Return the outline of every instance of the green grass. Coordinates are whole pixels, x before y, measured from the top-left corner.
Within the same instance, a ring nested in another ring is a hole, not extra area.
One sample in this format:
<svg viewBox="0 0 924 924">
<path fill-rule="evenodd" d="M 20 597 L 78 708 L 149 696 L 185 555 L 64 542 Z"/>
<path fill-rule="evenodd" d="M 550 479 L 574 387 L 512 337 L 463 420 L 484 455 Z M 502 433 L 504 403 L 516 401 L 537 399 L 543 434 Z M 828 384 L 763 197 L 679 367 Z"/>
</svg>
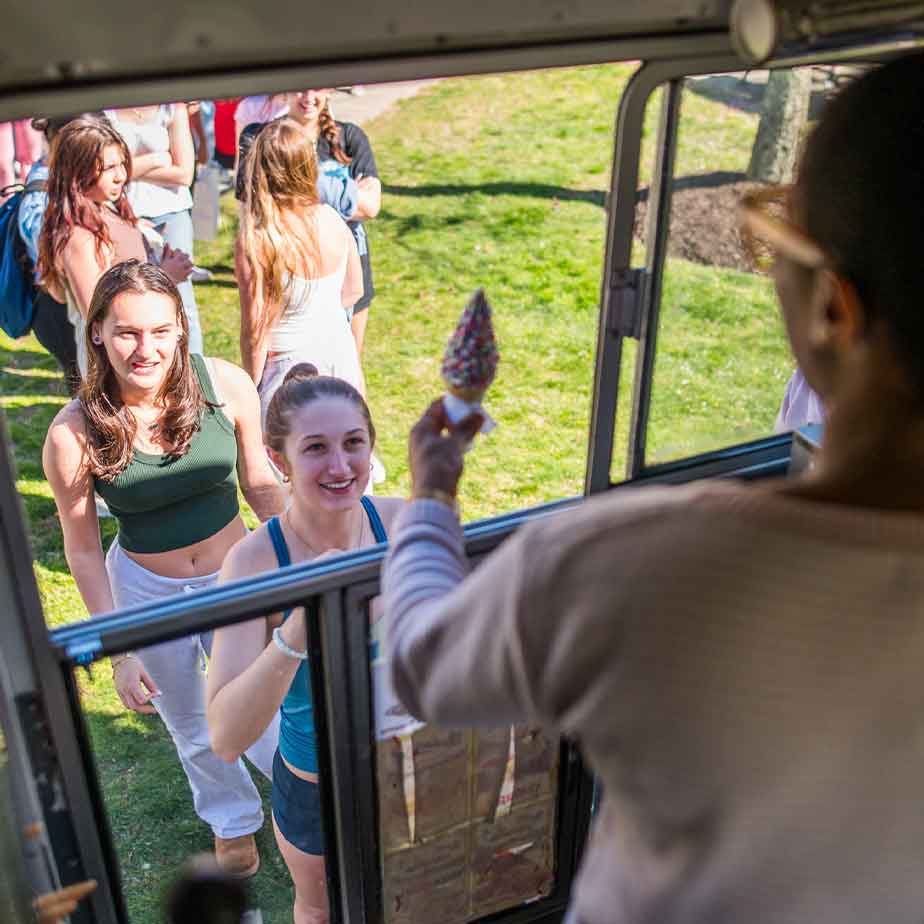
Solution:
<svg viewBox="0 0 924 924">
<path fill-rule="evenodd" d="M 472 289 L 484 284 L 494 309 L 503 364 L 487 406 L 500 425 L 469 454 L 462 498 L 464 517 L 478 518 L 582 491 L 605 226 L 603 192 L 608 187 L 615 107 L 632 67 L 625 65 L 445 81 L 400 104 L 368 127 L 385 184 L 384 207 L 369 231 L 378 292 L 369 321 L 365 367 L 382 458 L 389 472 L 383 493 L 407 492 L 406 434 L 421 410 L 440 392 L 439 363 L 447 336 Z M 649 437 L 650 454 L 658 461 L 769 431 L 791 365 L 766 279 L 673 261 L 668 265 Z M 79 682 L 122 867 L 132 921 L 155 921 L 162 888 L 188 854 L 210 848 L 210 834 L 193 814 L 190 795 L 169 739 L 158 720 L 125 713 L 114 695 L 106 664 Z M 0 405 L 5 410 L 48 623 L 55 626 L 86 616 L 67 569 L 53 502 L 41 470 L 40 449 L 49 421 L 66 400 L 53 363 L 30 337 L 14 343 L 0 335 Z M 756 119 L 689 93 L 684 101 L 677 174 L 745 169 Z M 196 287 L 208 353 L 237 361 L 238 306 L 232 271 L 233 201 L 224 201 L 226 224 L 217 242 L 197 247 L 197 262 L 215 271 L 214 282 Z M 264 867 L 253 884 L 267 923 L 290 920 L 289 881 L 267 825 L 260 836 Z M 614 471 L 622 470 L 634 351 L 629 344 L 622 377 L 621 426 Z M 656 106 L 645 119 L 648 152 L 656 129 Z M 110 520 L 102 526 L 107 544 L 115 532 Z"/>
</svg>

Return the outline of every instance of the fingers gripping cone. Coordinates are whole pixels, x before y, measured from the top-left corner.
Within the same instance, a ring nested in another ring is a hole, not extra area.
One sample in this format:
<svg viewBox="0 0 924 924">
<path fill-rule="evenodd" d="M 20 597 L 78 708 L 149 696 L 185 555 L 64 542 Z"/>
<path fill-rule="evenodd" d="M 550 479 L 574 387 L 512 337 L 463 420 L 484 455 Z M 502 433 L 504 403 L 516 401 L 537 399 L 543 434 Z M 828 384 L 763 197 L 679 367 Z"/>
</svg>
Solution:
<svg viewBox="0 0 924 924">
<path fill-rule="evenodd" d="M 495 377 L 499 358 L 494 333 L 490 307 L 483 290 L 479 287 L 467 304 L 457 326 L 447 344 L 441 371 L 448 390 L 443 400 L 447 416 L 453 424 L 457 424 L 477 410 L 485 419 L 480 431 L 487 434 L 496 424 L 482 408 L 482 398 Z"/>
</svg>

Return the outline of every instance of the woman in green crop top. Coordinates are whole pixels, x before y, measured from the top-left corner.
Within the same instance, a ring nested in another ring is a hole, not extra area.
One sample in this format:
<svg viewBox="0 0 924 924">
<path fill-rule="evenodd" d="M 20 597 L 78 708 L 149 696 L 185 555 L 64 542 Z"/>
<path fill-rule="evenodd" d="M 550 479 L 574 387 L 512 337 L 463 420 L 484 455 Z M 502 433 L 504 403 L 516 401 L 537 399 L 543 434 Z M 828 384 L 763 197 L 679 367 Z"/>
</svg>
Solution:
<svg viewBox="0 0 924 924">
<path fill-rule="evenodd" d="M 263 525 L 236 544 L 221 567 L 222 582 L 267 571 L 290 562 L 304 562 L 382 542 L 404 501 L 394 498 L 366 498 L 362 495 L 368 483 L 375 432 L 367 405 L 357 390 L 342 379 L 317 375 L 317 368 L 304 362 L 291 368 L 267 409 L 264 437 L 274 463 L 291 483 L 292 503 L 284 515 Z M 254 742 L 282 708 L 279 747 L 274 763 L 272 802 L 275 834 L 295 887 L 294 924 L 322 924 L 327 921 L 323 836 L 321 828 L 311 704 L 305 669 L 306 631 L 303 609 L 220 629 L 216 635 L 208 686 L 208 723 L 215 752 L 233 761 Z"/>
<path fill-rule="evenodd" d="M 56 416 L 45 440 L 43 462 L 61 520 L 67 562 L 89 613 L 95 614 L 214 584 L 226 553 L 246 532 L 238 506 L 237 475 L 251 509 L 263 520 L 283 511 L 284 497 L 262 446 L 258 395 L 248 375 L 230 363 L 189 354 L 187 320 L 176 285 L 158 266 L 127 260 L 103 273 L 92 296 L 86 327 L 88 370 L 77 397 Z M 260 797 L 241 761 L 230 767 L 211 751 L 206 723 L 202 651 L 210 647 L 210 638 L 192 636 L 112 658 L 114 685 L 125 707 L 138 712 L 158 712 L 171 733 L 192 791 L 195 810 L 214 832 L 218 862 L 232 875 L 251 875 L 260 864 L 252 834 L 264 822 Z M 119 533 L 104 558 L 93 493 L 102 495 L 119 524 Z M 250 757 L 269 776 L 275 742 L 272 728 Z"/>
</svg>

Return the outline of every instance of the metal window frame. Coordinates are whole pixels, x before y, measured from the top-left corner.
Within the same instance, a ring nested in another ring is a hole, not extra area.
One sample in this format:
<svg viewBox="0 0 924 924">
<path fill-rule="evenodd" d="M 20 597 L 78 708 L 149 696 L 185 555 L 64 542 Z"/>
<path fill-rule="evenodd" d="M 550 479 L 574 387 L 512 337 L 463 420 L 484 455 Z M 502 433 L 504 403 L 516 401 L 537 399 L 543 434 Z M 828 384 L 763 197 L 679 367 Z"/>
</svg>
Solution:
<svg viewBox="0 0 924 924">
<path fill-rule="evenodd" d="M 127 922 L 116 858 L 72 671 L 110 654 L 239 621 L 307 602 L 312 642 L 310 651 L 313 691 L 320 706 L 319 761 L 327 781 L 325 822 L 333 836 L 332 907 L 349 924 L 372 922 L 379 903 L 371 871 L 378 827 L 363 828 L 371 815 L 369 799 L 358 792 L 372 762 L 356 760 L 369 749 L 369 672 L 350 669 L 358 645 L 364 653 L 368 629 L 355 613 L 368 589 L 377 586 L 382 549 L 363 550 L 334 562 L 300 566 L 153 605 L 137 607 L 48 632 L 44 621 L 3 427 L 0 419 L 0 596 L 8 604 L 2 639 L 10 691 L 18 709 L 19 753 L 31 752 L 32 760 L 19 766 L 20 777 L 36 770 L 36 755 L 42 750 L 44 781 L 57 798 L 55 823 L 65 836 L 54 845 L 62 883 L 93 876 L 100 883 L 96 893 L 72 917 L 77 922 Z M 789 434 L 658 466 L 644 466 L 644 433 L 657 334 L 655 299 L 659 290 L 670 197 L 663 193 L 670 170 L 669 150 L 660 159 L 655 183 L 660 183 L 652 229 L 654 263 L 638 272 L 630 264 L 642 121 L 649 97 L 659 86 L 692 74 L 738 69 L 723 32 L 677 37 L 629 37 L 616 41 L 547 44 L 524 49 L 411 57 L 380 63 L 364 61 L 248 70 L 226 75 L 185 74 L 169 80 L 127 80 L 19 91 L 0 97 L 0 118 L 38 109 L 51 113 L 87 108 L 109 89 L 113 103 L 127 104 L 204 94 L 220 96 L 286 85 L 339 83 L 347 79 L 371 82 L 430 74 L 466 74 L 672 55 L 670 60 L 644 64 L 628 84 L 617 115 L 585 486 L 587 494 L 609 489 L 623 336 L 645 337 L 633 405 L 633 452 L 640 462 L 630 469 L 634 484 L 686 482 L 708 477 L 765 477 L 783 473 L 790 457 Z M 568 845 L 559 844 L 559 866 L 575 870 L 589 824 L 593 787 L 578 761 L 571 773 L 573 750 L 568 750 L 567 790 L 576 814 Z M 472 556 L 487 553 L 524 522 L 565 509 L 576 501 L 566 500 L 466 527 L 467 550 Z M 905 50 L 921 40 L 905 35 L 849 49 L 840 45 L 776 60 L 772 66 L 856 59 Z M 526 921 L 560 920 L 567 894 L 561 886 L 554 897 L 497 917 Z M 677 100 L 668 92 L 658 149 L 676 128 Z M 32 811 L 43 797 L 33 779 L 21 779 Z M 364 883 L 359 893 L 335 887 L 345 881 Z"/>
<path fill-rule="evenodd" d="M 617 116 L 615 150 L 604 272 L 601 288 L 601 305 L 585 481 L 585 495 L 610 489 L 618 405 L 618 390 L 623 341 L 627 337 L 638 340 L 626 467 L 627 479 L 639 479 L 668 470 L 672 466 L 648 465 L 645 456 L 670 216 L 673 170 L 683 79 L 690 76 L 740 71 L 746 66 L 728 48 L 718 47 L 698 55 L 645 62 L 626 86 Z M 774 70 L 806 65 L 855 61 L 884 60 L 924 44 L 922 37 L 905 29 L 864 43 L 849 43 L 843 38 L 808 48 L 795 45 L 782 48 L 778 56 L 760 67 Z M 641 129 L 646 109 L 653 94 L 662 86 L 667 87 L 659 121 L 656 166 L 652 177 L 645 265 L 635 269 L 630 265 L 639 171 Z M 694 459 L 712 458 L 712 452 Z M 691 460 L 679 460 L 681 467 Z"/>
</svg>

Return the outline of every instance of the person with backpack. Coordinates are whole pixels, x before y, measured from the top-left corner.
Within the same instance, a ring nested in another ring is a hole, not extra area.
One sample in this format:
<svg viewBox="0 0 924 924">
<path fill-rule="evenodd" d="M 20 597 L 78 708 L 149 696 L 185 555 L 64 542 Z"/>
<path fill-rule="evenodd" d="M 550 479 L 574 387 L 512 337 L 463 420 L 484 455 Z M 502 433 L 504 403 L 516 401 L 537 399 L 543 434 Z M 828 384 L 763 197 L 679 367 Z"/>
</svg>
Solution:
<svg viewBox="0 0 924 924">
<path fill-rule="evenodd" d="M 25 259 L 20 258 L 20 272 L 25 283 L 21 290 L 23 294 L 19 315 L 26 327 L 15 336 L 21 336 L 30 329 L 43 347 L 54 356 L 62 370 L 68 392 L 75 396 L 80 379 L 78 368 L 74 326 L 68 319 L 66 304 L 57 300 L 48 292 L 40 288 L 36 266 L 38 262 L 38 241 L 47 204 L 48 156 L 47 152 L 59 130 L 77 116 L 70 115 L 56 118 L 37 118 L 32 120 L 32 127 L 43 135 L 46 143 L 46 153 L 34 163 L 26 179 L 26 183 L 14 207 L 18 237 L 25 252 Z M 100 113 L 85 114 L 82 118 L 104 120 L 104 116 Z"/>
<path fill-rule="evenodd" d="M 123 139 L 107 120 L 96 118 L 77 118 L 64 125 L 55 137 L 50 156 L 48 184 L 48 203 L 39 239 L 39 269 L 42 285 L 56 300 L 66 300 L 69 320 L 74 325 L 78 364 L 82 375 L 87 367 L 86 340 L 84 334 L 87 313 L 94 289 L 102 274 L 112 265 L 130 259 L 149 261 L 155 255 L 147 237 L 154 231 L 140 224 L 127 199 L 125 188 L 133 160 Z M 159 261 L 162 269 L 178 284 L 188 278 L 192 265 L 188 255 L 165 244 Z"/>
</svg>

